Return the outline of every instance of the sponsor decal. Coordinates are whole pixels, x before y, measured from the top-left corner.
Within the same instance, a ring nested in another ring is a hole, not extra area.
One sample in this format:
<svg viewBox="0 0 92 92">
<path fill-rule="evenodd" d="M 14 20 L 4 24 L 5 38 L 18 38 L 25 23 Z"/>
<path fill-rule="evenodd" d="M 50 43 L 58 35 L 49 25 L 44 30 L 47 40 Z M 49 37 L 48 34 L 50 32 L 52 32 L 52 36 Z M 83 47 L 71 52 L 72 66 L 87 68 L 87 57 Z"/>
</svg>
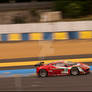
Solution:
<svg viewBox="0 0 92 92">
<path fill-rule="evenodd" d="M 54 72 L 51 70 L 49 70 L 49 72 Z"/>
<path fill-rule="evenodd" d="M 79 71 L 84 72 L 82 68 L 78 67 Z"/>
<path fill-rule="evenodd" d="M 62 73 L 68 73 L 68 68 L 66 67 L 58 67 L 58 69 L 62 69 L 65 70 L 60 72 Z"/>
</svg>

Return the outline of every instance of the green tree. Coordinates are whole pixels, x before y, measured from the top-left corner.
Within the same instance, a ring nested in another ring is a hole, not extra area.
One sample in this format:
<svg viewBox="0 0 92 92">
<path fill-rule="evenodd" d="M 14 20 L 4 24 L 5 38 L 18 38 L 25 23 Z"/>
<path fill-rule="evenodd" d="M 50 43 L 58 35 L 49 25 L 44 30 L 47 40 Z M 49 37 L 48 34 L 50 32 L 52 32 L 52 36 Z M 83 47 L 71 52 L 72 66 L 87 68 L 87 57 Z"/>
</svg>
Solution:
<svg viewBox="0 0 92 92">
<path fill-rule="evenodd" d="M 92 13 L 91 10 L 92 12 L 92 0 L 56 0 L 55 3 L 55 10 L 62 11 L 63 13 L 64 18 L 65 17 L 69 17 L 72 18 L 73 17 L 74 18 L 87 15 L 87 14 Z"/>
<path fill-rule="evenodd" d="M 92 14 L 92 0 L 85 0 L 85 4 L 84 7 L 86 13 L 87 11 L 87 14 Z"/>
<path fill-rule="evenodd" d="M 73 2 L 71 3 L 66 6 L 65 5 L 64 14 L 65 17 L 75 18 L 76 16 L 76 18 L 82 15 L 83 11 L 83 8 L 79 3 Z"/>
</svg>

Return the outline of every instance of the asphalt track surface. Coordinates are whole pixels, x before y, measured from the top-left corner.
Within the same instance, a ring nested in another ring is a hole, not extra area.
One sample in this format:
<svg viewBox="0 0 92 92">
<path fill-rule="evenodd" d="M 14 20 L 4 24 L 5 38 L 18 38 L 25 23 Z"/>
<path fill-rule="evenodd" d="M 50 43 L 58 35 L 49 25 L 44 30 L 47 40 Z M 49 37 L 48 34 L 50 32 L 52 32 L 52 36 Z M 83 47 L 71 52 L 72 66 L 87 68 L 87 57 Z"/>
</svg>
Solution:
<svg viewBox="0 0 92 92">
<path fill-rule="evenodd" d="M 0 91 L 92 91 L 92 73 L 91 73 L 87 75 L 73 76 L 57 76 L 53 77 L 39 78 L 35 75 L 37 74 L 34 74 L 30 76 L 20 77 L 18 77 L 14 76 L 16 77 L 2 78 L 1 76 L 0 81 Z M 80 56 L 72 56 L 72 58 L 84 58 L 84 55 Z M 85 55 L 86 59 L 87 57 L 91 58 L 92 56 L 92 55 Z M 89 65 L 92 66 L 92 62 L 85 62 Z M 29 67 L 27 66 L 28 69 L 33 68 L 33 66 L 29 66 Z M 62 57 L 58 56 L 59 58 L 55 58 L 57 59 L 61 59 L 61 58 Z M 13 67 L 12 68 L 16 69 L 19 67 Z M 65 58 L 69 58 L 71 57 L 67 57 Z M 22 67 L 20 68 L 24 68 L 26 67 Z M 9 69 L 8 67 L 7 69 Z"/>
<path fill-rule="evenodd" d="M 49 60 L 54 60 L 67 59 L 74 59 L 87 58 L 92 58 L 92 54 L 82 54 L 78 55 L 69 55 L 55 56 L 49 56 L 45 57 L 47 56 L 43 57 L 34 57 L 22 58 L 8 59 L 0 59 L 0 63 L 6 62 L 4 63 L 9 62 L 17 62 L 30 61 L 36 61 Z"/>
<path fill-rule="evenodd" d="M 22 62 L 29 61 L 27 62 L 33 61 L 31 62 L 37 61 L 50 60 L 55 60 L 59 61 L 57 60 L 68 59 L 80 59 L 85 58 L 83 59 L 87 58 L 85 59 L 90 58 L 92 58 L 92 54 L 84 54 L 80 55 L 69 55 L 59 56 L 55 56 L 43 57 L 45 58 L 41 57 L 35 57 L 23 58 L 19 58 L 15 59 L 17 58 L 13 59 L 0 59 L 0 63 L 2 64 L 3 63 L 7 63 L 18 62 Z M 27 65 L 25 66 L 18 66 L 4 67 L 0 67 L 0 70 L 6 70 L 19 69 L 30 69 L 35 67 L 32 65 Z M 92 62 L 85 62 L 86 64 L 91 65 L 92 65 Z"/>
<path fill-rule="evenodd" d="M 61 76 L 53 77 L 39 78 L 36 76 L 35 75 L 27 77 L 20 77 L 4 78 L 0 78 L 0 91 L 92 91 L 92 73 L 88 75 L 72 76 Z"/>
<path fill-rule="evenodd" d="M 0 78 L 0 91 L 92 91 L 92 71 L 91 73 L 87 75 L 73 76 L 60 76 L 50 77 L 42 78 L 38 78 L 36 74 L 30 75 L 32 76 L 22 77 L 15 77 L 17 76 L 13 77 L 5 78 Z M 86 64 L 92 65 L 92 63 L 88 63 Z"/>
</svg>

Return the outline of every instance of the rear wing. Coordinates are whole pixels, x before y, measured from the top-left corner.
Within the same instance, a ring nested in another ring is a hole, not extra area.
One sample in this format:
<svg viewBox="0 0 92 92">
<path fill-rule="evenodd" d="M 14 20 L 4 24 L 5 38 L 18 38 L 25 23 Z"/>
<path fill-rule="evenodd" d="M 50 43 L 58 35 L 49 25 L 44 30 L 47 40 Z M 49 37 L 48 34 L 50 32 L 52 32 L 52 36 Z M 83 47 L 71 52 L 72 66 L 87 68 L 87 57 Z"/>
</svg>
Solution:
<svg viewBox="0 0 92 92">
<path fill-rule="evenodd" d="M 43 66 L 44 64 L 44 62 L 41 62 L 34 65 L 36 67 Z"/>
</svg>

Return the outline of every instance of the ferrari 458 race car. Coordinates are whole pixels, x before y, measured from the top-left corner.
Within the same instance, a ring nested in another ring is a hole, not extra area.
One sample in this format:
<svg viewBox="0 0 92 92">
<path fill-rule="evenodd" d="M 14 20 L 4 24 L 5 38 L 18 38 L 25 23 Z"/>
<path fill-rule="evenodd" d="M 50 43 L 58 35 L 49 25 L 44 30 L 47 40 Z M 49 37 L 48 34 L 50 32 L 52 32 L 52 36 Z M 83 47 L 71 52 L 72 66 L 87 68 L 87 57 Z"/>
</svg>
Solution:
<svg viewBox="0 0 92 92">
<path fill-rule="evenodd" d="M 78 63 L 67 61 L 56 61 L 58 62 L 53 62 L 48 64 L 44 64 L 44 62 L 42 62 L 38 64 L 34 65 L 36 66 L 36 72 L 39 77 L 55 76 L 57 76 L 60 75 L 58 76 L 63 75 L 74 75 L 74 76 L 82 74 L 86 74 L 90 73 L 90 67 L 87 65 L 82 63 Z"/>
</svg>

